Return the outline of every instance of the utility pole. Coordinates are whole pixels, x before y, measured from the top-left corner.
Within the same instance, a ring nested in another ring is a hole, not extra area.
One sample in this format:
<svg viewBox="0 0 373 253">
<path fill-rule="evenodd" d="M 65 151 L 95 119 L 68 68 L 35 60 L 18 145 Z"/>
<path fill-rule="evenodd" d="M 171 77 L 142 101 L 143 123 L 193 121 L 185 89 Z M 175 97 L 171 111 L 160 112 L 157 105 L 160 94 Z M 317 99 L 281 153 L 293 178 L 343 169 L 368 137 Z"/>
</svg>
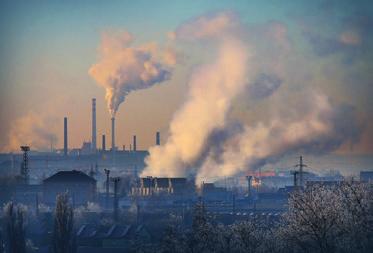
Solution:
<svg viewBox="0 0 373 253">
<path fill-rule="evenodd" d="M 106 176 L 106 201 L 105 205 L 106 203 L 106 208 L 108 208 L 109 200 L 109 186 L 110 180 L 109 182 L 110 174 L 110 170 L 108 169 L 104 169 Z"/>
<path fill-rule="evenodd" d="M 301 155 L 299 159 L 299 164 L 295 165 L 295 167 L 299 167 L 299 175 L 300 175 L 299 179 L 300 183 L 299 182 L 300 187 L 303 187 L 303 168 L 306 167 L 307 167 L 307 165 L 303 163 L 303 159 Z"/>
<path fill-rule="evenodd" d="M 119 177 L 115 177 L 110 179 L 114 182 L 114 220 L 117 221 L 118 221 L 118 184 L 120 180 L 120 178 Z"/>
</svg>

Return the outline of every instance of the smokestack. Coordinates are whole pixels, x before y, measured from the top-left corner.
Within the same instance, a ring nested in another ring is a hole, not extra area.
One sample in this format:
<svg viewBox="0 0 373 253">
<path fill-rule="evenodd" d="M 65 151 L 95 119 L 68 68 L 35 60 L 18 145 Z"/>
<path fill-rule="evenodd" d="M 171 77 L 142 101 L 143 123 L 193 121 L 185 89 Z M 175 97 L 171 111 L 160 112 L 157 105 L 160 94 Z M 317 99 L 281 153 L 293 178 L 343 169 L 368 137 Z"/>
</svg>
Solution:
<svg viewBox="0 0 373 253">
<path fill-rule="evenodd" d="M 137 145 L 136 140 L 136 135 L 134 135 L 133 138 L 133 151 L 136 151 L 137 150 L 137 146 L 136 143 Z"/>
<path fill-rule="evenodd" d="M 113 116 L 111 119 L 112 126 L 111 133 L 112 140 L 111 143 L 112 147 L 112 151 L 115 151 L 115 119 Z"/>
<path fill-rule="evenodd" d="M 158 145 L 159 147 L 160 143 L 160 132 L 156 132 L 156 145 Z"/>
<path fill-rule="evenodd" d="M 102 136 L 102 151 L 106 151 L 106 138 L 104 133 Z"/>
<path fill-rule="evenodd" d="M 97 147 L 96 142 L 96 100 L 94 97 L 92 100 L 92 145 L 92 150 L 95 151 L 96 151 Z"/>
<path fill-rule="evenodd" d="M 64 156 L 67 156 L 68 150 L 68 139 L 67 124 L 67 117 L 64 117 Z"/>
</svg>

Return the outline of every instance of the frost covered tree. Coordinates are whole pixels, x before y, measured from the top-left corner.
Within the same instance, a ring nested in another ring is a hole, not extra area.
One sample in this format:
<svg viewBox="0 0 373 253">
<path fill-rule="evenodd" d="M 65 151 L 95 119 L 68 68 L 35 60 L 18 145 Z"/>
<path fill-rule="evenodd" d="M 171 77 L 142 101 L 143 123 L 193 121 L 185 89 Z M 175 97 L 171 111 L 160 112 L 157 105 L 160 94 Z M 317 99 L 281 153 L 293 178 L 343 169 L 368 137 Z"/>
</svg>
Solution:
<svg viewBox="0 0 373 253">
<path fill-rule="evenodd" d="M 24 211 L 21 206 L 14 205 L 12 202 L 10 202 L 4 206 L 4 218 L 5 244 L 5 248 L 6 252 L 11 253 L 25 253 L 26 251 L 25 233 L 24 226 L 24 215 L 25 217 Z"/>
<path fill-rule="evenodd" d="M 248 253 L 261 252 L 262 249 L 265 242 L 265 235 L 266 231 L 262 226 L 261 222 L 257 220 L 251 221 L 246 221 L 235 224 L 231 226 L 232 233 L 231 250 L 233 252 L 242 253 L 246 252 Z"/>
<path fill-rule="evenodd" d="M 227 252 L 238 253 L 242 252 L 263 253 L 267 252 L 282 253 L 356 253 L 367 253 L 372 251 L 373 245 L 373 189 L 371 185 L 354 182 L 342 182 L 338 185 L 331 186 L 318 185 L 294 192 L 289 196 L 288 210 L 278 222 L 260 219 L 248 220 L 227 226 L 214 224 L 214 220 L 207 216 L 203 203 L 199 203 L 195 206 L 192 226 L 189 231 L 183 231 L 172 229 L 167 230 L 161 244 L 161 252 Z"/>
<path fill-rule="evenodd" d="M 372 245 L 372 189 L 368 186 L 363 184 L 350 182 L 344 182 L 337 186 L 315 186 L 302 191 L 297 191 L 292 194 L 289 199 L 289 209 L 284 218 L 284 224 L 278 229 L 279 240 L 284 241 L 283 245 L 295 252 L 370 252 Z"/>
<path fill-rule="evenodd" d="M 287 230 L 285 230 L 285 238 L 283 239 L 289 240 L 300 249 L 305 251 L 310 250 L 314 252 L 334 252 L 339 234 L 337 232 L 338 227 L 337 222 L 342 211 L 341 206 L 341 202 L 335 189 L 333 188 L 327 188 L 319 186 L 316 186 L 304 191 L 296 191 L 290 196 L 289 203 L 289 211 L 284 218 L 287 225 Z"/>
<path fill-rule="evenodd" d="M 340 233 L 344 235 L 339 244 L 342 249 L 351 252 L 370 252 L 373 248 L 373 190 L 371 185 L 354 182 L 344 182 L 339 189 L 338 193 L 342 202 L 341 204 L 343 211 L 341 218 L 338 224 L 340 229 Z"/>
<path fill-rule="evenodd" d="M 176 227 L 174 226 L 167 226 L 164 232 L 160 245 L 160 252 L 163 253 L 183 253 L 187 251 L 186 240 L 185 234 Z"/>
<path fill-rule="evenodd" d="M 57 197 L 54 221 L 53 242 L 52 248 L 54 253 L 72 253 L 76 252 L 76 244 L 75 237 L 73 233 L 74 220 L 73 215 L 73 209 L 69 203 L 67 194 L 59 194 Z"/>
</svg>

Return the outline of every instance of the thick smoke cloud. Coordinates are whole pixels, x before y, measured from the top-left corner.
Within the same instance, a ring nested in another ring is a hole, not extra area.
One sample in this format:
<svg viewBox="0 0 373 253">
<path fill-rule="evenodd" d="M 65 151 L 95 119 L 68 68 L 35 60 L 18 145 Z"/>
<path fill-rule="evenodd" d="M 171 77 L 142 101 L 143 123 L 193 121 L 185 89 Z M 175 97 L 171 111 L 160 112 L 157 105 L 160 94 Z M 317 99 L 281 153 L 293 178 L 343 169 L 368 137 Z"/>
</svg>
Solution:
<svg viewBox="0 0 373 253">
<path fill-rule="evenodd" d="M 360 129 L 356 122 L 354 110 L 348 106 L 333 105 L 327 96 L 321 93 L 315 93 L 311 86 L 296 108 L 288 98 L 296 98 L 295 91 L 287 90 L 283 93 L 277 92 L 283 88 L 283 82 L 297 82 L 298 75 L 282 61 L 293 53 L 292 42 L 288 39 L 287 28 L 283 23 L 271 22 L 258 26 L 243 26 L 235 13 L 223 12 L 199 17 L 189 21 L 178 27 L 171 37 L 176 41 L 191 42 L 204 45 L 217 46 L 214 62 L 197 67 L 192 74 L 188 84 L 188 93 L 186 101 L 176 113 L 171 121 L 169 138 L 164 145 L 150 148 L 146 162 L 147 166 L 141 176 L 179 176 L 196 175 L 196 182 L 207 181 L 212 178 L 235 175 L 250 170 L 254 170 L 269 161 L 273 162 L 285 155 L 299 151 L 322 154 L 336 149 L 346 142 L 354 143 L 359 137 Z M 232 123 L 230 112 L 236 99 L 262 100 L 270 96 L 275 97 L 276 104 L 271 107 L 273 113 L 265 120 L 256 124 Z M 287 108 L 282 111 L 278 108 Z"/>
<path fill-rule="evenodd" d="M 130 47 L 133 40 L 132 36 L 126 32 L 119 33 L 103 34 L 101 44 L 99 49 L 100 55 L 100 60 L 90 68 L 89 73 L 96 81 L 100 85 L 106 89 L 106 98 L 109 111 L 112 116 L 115 116 L 120 104 L 124 101 L 126 96 L 132 91 L 149 88 L 155 84 L 169 79 L 170 75 L 170 71 L 166 65 L 161 62 L 158 58 L 162 58 L 159 53 L 155 44 L 149 44 L 136 47 Z M 167 63 L 175 63 L 175 59 L 172 54 L 172 52 L 168 52 L 164 57 Z"/>
<path fill-rule="evenodd" d="M 291 43 L 288 39 L 286 26 L 282 23 L 272 22 L 257 27 L 241 25 L 237 16 L 229 12 L 225 12 L 199 17 L 178 27 L 171 37 L 176 40 L 200 43 L 218 47 L 216 59 L 213 63 L 200 66 L 192 73 L 189 83 L 189 92 L 186 101 L 173 117 L 170 126 L 170 135 L 165 145 L 152 147 L 146 161 L 147 165 L 142 176 L 186 176 L 190 174 L 196 175 L 196 182 L 224 176 L 233 176 L 249 170 L 254 170 L 270 161 L 272 162 L 291 152 L 304 151 L 315 154 L 333 151 L 346 141 L 355 142 L 358 138 L 360 131 L 353 109 L 347 106 L 332 106 L 327 96 L 310 90 L 295 108 L 290 108 L 289 97 L 277 97 L 277 105 L 273 105 L 273 112 L 268 121 L 258 122 L 254 124 L 232 123 L 229 116 L 234 100 L 242 93 L 248 93 L 248 98 L 255 101 L 269 97 L 280 89 L 288 71 L 283 61 L 292 51 Z M 248 44 L 255 49 L 255 54 L 248 51 Z M 269 43 L 257 43 L 265 40 Z M 282 106 L 287 110 L 278 110 Z"/>
<path fill-rule="evenodd" d="M 187 168 L 197 161 L 205 147 L 207 140 L 213 131 L 220 128 L 224 128 L 226 123 L 226 116 L 231 106 L 232 101 L 244 88 L 247 82 L 248 63 L 249 53 L 247 47 L 238 37 L 231 33 L 228 34 L 229 28 L 237 26 L 237 20 L 233 17 L 232 13 L 219 13 L 208 17 L 200 17 L 190 21 L 179 27 L 175 32 L 176 39 L 183 40 L 197 40 L 213 39 L 217 41 L 218 46 L 216 59 L 211 63 L 200 66 L 193 73 L 189 81 L 189 92 L 186 101 L 174 116 L 170 125 L 170 135 L 165 145 L 153 147 L 149 150 L 150 154 L 146 161 L 147 167 L 142 175 L 167 176 L 184 176 Z"/>
<path fill-rule="evenodd" d="M 286 112 L 275 117 L 267 124 L 259 122 L 252 126 L 245 126 L 243 130 L 236 133 L 236 135 L 221 144 L 223 151 L 216 155 L 212 150 L 197 173 L 197 182 L 201 182 L 210 178 L 226 176 L 232 176 L 245 171 L 253 170 L 269 161 L 273 162 L 285 155 L 300 150 L 307 153 L 320 154 L 334 150 L 344 142 L 349 141 L 352 143 L 357 141 L 360 133 L 354 113 L 353 108 L 345 105 L 341 106 L 333 107 L 325 95 L 313 93 L 308 99 L 304 107 L 297 109 L 296 114 L 289 118 Z"/>
</svg>

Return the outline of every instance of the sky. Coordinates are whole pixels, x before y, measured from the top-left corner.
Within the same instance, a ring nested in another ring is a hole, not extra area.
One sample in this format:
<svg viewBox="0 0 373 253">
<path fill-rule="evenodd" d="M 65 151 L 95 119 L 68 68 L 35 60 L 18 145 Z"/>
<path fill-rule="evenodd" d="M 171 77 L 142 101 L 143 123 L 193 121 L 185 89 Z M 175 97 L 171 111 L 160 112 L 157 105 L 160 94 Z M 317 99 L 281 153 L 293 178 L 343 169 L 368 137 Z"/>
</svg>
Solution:
<svg viewBox="0 0 373 253">
<path fill-rule="evenodd" d="M 172 120 L 186 100 L 191 74 L 199 65 L 209 61 L 214 53 L 209 41 L 197 45 L 171 38 L 183 36 L 183 25 L 202 15 L 208 17 L 221 13 L 231 13 L 241 21 L 239 33 L 244 34 L 244 42 L 250 44 L 252 60 L 248 66 L 259 76 L 253 80 L 248 92 L 241 92 L 235 97 L 229 110 L 229 118 L 252 125 L 258 122 L 268 122 L 279 109 L 292 116 L 294 108 L 300 107 L 309 100 L 313 91 L 327 95 L 333 106 L 342 105 L 347 116 L 353 113 L 354 128 L 353 137 L 340 143 L 330 151 L 341 154 L 373 154 L 373 49 L 371 29 L 373 22 L 373 4 L 369 1 L 0 1 L 0 150 L 5 152 L 18 150 L 19 145 L 28 144 L 32 148 L 42 150 L 50 148 L 51 143 L 56 149 L 63 146 L 63 117 L 69 117 L 69 147 L 80 147 L 83 141 L 91 141 L 91 98 L 97 98 L 97 123 L 98 145 L 101 145 L 101 133 L 110 136 L 110 116 L 105 99 L 106 90 L 91 70 L 94 65 L 103 62 L 103 37 L 107 34 L 129 33 L 131 37 L 128 47 L 140 47 L 147 44 L 144 54 L 161 54 L 171 49 L 176 62 L 156 66 L 165 66 L 168 75 L 147 84 L 146 88 L 131 91 L 119 106 L 116 114 L 117 146 L 130 145 L 133 134 L 137 135 L 138 149 L 147 149 L 155 144 L 155 131 L 161 131 L 161 143 L 166 143 Z M 344 132 L 351 133 L 349 124 L 342 124 Z M 158 51 L 154 53 L 154 44 Z M 269 85 L 263 88 L 263 82 Z"/>
</svg>

